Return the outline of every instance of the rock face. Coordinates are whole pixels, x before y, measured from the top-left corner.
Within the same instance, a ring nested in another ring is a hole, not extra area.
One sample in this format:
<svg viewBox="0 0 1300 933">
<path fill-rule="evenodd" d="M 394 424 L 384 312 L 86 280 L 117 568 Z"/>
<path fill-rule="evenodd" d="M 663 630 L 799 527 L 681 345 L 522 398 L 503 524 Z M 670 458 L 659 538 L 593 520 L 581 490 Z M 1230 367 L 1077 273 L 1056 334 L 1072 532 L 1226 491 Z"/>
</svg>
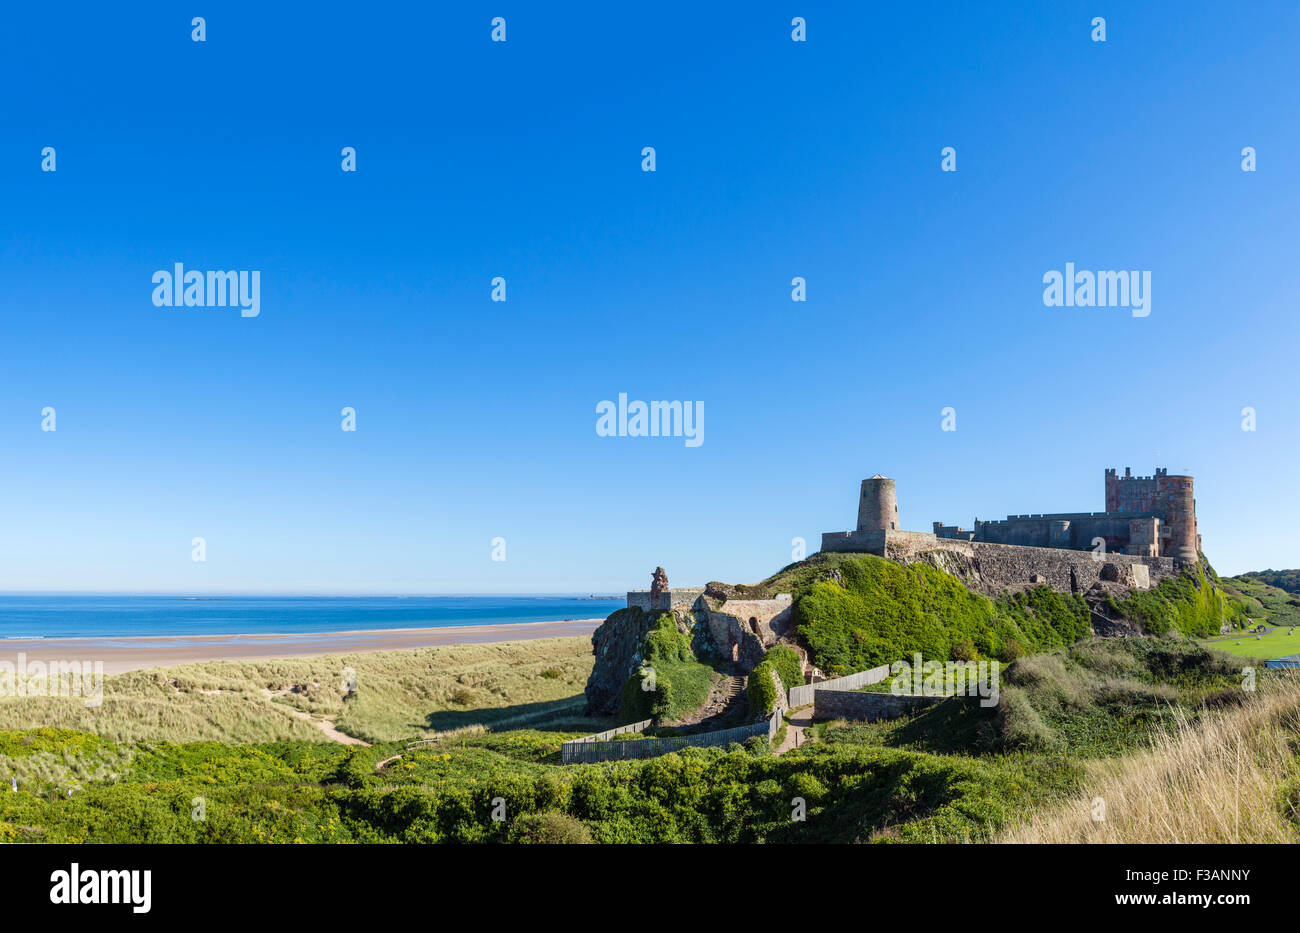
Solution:
<svg viewBox="0 0 1300 933">
<path fill-rule="evenodd" d="M 768 600 L 709 598 L 702 589 L 669 590 L 663 568 L 656 568 L 652 585 L 663 589 L 629 594 L 629 607 L 612 614 L 592 635 L 594 665 L 585 690 L 588 715 L 614 715 L 621 705 L 623 686 L 642 664 L 642 643 L 653 623 L 665 613 L 671 614 L 679 631 L 691 634 L 695 656 L 741 674 L 749 671 L 763 659 L 766 649 L 779 643 L 795 643 L 791 596 L 787 593 Z"/>
<path fill-rule="evenodd" d="M 656 567 L 653 573 L 650 594 L 654 597 L 660 597 L 669 590 L 669 584 L 666 572 L 663 567 Z"/>
<path fill-rule="evenodd" d="M 639 667 L 642 659 L 640 655 L 641 644 L 655 617 L 637 608 L 629 608 L 613 612 L 592 635 L 595 664 L 585 689 L 587 715 L 612 715 L 618 712 L 623 685 Z"/>
</svg>

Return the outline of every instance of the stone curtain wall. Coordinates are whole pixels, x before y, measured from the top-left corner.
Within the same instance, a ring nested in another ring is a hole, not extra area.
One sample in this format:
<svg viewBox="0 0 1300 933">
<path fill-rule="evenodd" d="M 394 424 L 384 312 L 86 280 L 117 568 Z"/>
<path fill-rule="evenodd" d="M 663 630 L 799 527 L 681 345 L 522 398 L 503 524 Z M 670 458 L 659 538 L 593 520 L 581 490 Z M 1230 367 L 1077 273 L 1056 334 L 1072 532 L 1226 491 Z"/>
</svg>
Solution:
<svg viewBox="0 0 1300 933">
<path fill-rule="evenodd" d="M 822 551 L 870 553 L 903 563 L 916 561 L 926 552 L 942 551 L 962 556 L 978 576 L 984 592 L 997 593 L 1011 586 L 1031 583 L 1036 575 L 1045 584 L 1062 593 L 1082 592 L 1102 578 L 1102 567 L 1110 564 L 1120 568 L 1120 582 L 1144 588 L 1178 573 L 1181 562 L 1173 557 L 1155 557 L 1108 552 L 1095 561 L 1093 551 L 1003 544 L 937 536 L 932 533 L 889 530 L 884 532 L 852 532 L 823 534 Z M 1145 566 L 1147 581 L 1142 580 L 1140 570 L 1135 574 L 1129 567 Z M 1129 516 L 1124 516 L 1122 532 L 1126 538 L 1129 533 Z M 949 572 L 967 578 L 958 568 L 945 567 Z"/>
<path fill-rule="evenodd" d="M 822 552 L 864 552 L 884 556 L 887 531 L 873 530 L 854 531 L 823 533 L 821 547 Z M 899 532 L 887 532 L 894 535 Z"/>
<path fill-rule="evenodd" d="M 1103 571 L 1109 564 L 1119 576 L 1115 581 L 1132 586 L 1155 585 L 1179 572 L 1180 562 L 1171 557 L 1154 557 L 1106 553 L 1097 561 L 1093 552 L 1027 547 L 939 538 L 931 534 L 912 532 L 889 532 L 884 557 L 904 563 L 915 561 L 926 551 L 943 551 L 960 555 L 969 561 L 984 591 L 998 592 L 1011 586 L 1035 582 L 1034 578 L 1062 593 L 1082 592 L 1104 578 Z M 1142 580 L 1142 571 L 1134 571 L 1133 567 L 1145 567 L 1147 580 Z"/>
<path fill-rule="evenodd" d="M 882 681 L 889 677 L 890 665 L 882 666 L 814 684 L 792 687 L 788 692 L 788 700 L 790 708 L 796 708 L 814 702 L 814 693 L 824 690 L 851 690 Z"/>
<path fill-rule="evenodd" d="M 623 741 L 601 741 L 600 738 L 628 732 L 640 732 L 649 724 L 650 720 L 565 743 L 561 746 L 563 764 L 587 763 L 656 757 L 688 747 L 728 746 L 733 742 L 742 742 L 754 736 L 765 736 L 770 741 L 778 730 L 781 717 L 776 713 L 768 718 L 752 724 L 725 730 L 691 735 Z"/>
<path fill-rule="evenodd" d="M 652 611 L 652 607 L 651 594 L 647 591 L 628 591 L 626 601 L 627 608 L 637 608 L 644 612 L 648 613 Z"/>
<path fill-rule="evenodd" d="M 658 600 L 653 599 L 650 591 L 627 591 L 627 608 L 638 608 L 645 612 L 661 612 L 666 611 L 685 612 L 690 611 L 694 603 L 704 592 L 704 587 L 692 587 L 688 588 L 674 588 L 661 595 Z"/>
<path fill-rule="evenodd" d="M 814 696 L 814 719 L 843 719 L 872 721 L 897 718 L 911 711 L 940 702 L 948 697 L 930 697 L 914 695 L 895 695 L 891 693 L 868 693 L 839 690 L 817 690 Z"/>
</svg>

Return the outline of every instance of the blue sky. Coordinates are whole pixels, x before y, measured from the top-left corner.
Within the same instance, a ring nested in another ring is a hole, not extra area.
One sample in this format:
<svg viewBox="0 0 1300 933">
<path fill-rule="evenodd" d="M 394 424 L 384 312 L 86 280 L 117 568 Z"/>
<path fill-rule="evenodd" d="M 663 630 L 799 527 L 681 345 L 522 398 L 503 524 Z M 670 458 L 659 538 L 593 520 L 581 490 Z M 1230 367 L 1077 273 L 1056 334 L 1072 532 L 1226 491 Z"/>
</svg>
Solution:
<svg viewBox="0 0 1300 933">
<path fill-rule="evenodd" d="M 1221 572 L 1300 566 L 1296 373 L 1300 164 L 1296 6 L 1289 4 L 801 3 L 655 4 L 648 8 L 458 3 L 454 9 L 213 3 L 6 9 L 0 41 L 0 530 L 0 589 L 178 592 L 609 592 L 644 586 L 658 563 L 677 584 L 757 580 L 791 560 L 791 539 L 853 526 L 858 481 L 878 471 L 896 478 L 904 527 L 1044 511 L 1101 510 L 1104 467 L 1193 473 L 1206 554 Z M 153 306 L 151 274 L 178 261 L 190 269 L 260 269 L 262 313 Z M 1044 307 L 1042 275 L 1065 266 L 1152 271 L 1152 312 Z M 595 404 L 618 396 L 704 401 L 706 439 L 597 437 Z M 207 42 L 191 42 L 190 16 L 206 16 Z M 507 43 L 490 42 L 490 19 L 507 18 Z M 790 41 L 792 16 L 807 18 L 808 42 Z M 340 171 L 341 147 L 356 147 L 358 172 Z M 1090 41 L 1092 16 L 1107 17 L 1107 42 Z M 792 277 L 807 278 L 808 302 L 790 301 Z M 1259 171 L 1241 172 L 1242 147 L 1256 147 Z M 940 172 L 942 147 L 956 147 L 957 172 Z M 488 300 L 496 275 L 507 278 L 507 302 Z M 357 409 L 357 432 L 340 431 L 342 407 Z M 656 147 L 657 172 L 641 172 L 642 147 Z M 57 149 L 57 172 L 40 171 L 43 147 Z M 939 430 L 944 406 L 957 409 L 957 431 Z M 191 561 L 192 537 L 207 539 L 207 561 Z M 41 431 L 43 407 L 57 409 L 57 432 Z M 1240 430 L 1244 406 L 1257 409 L 1257 431 Z M 506 538 L 506 561 L 490 560 L 495 536 Z"/>
</svg>

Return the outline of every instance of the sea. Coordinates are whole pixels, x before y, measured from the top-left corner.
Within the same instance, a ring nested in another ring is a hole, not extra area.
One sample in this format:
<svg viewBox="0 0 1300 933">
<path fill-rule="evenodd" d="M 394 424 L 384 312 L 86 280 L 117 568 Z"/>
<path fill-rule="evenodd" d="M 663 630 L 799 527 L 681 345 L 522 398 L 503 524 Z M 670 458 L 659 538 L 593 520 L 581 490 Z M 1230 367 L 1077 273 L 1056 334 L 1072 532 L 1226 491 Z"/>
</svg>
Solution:
<svg viewBox="0 0 1300 933">
<path fill-rule="evenodd" d="M 427 628 L 603 618 L 625 605 L 625 599 L 611 596 L 224 596 L 80 595 L 0 595 L 0 639 L 87 637 L 178 636 L 241 634 L 286 634 Z"/>
</svg>

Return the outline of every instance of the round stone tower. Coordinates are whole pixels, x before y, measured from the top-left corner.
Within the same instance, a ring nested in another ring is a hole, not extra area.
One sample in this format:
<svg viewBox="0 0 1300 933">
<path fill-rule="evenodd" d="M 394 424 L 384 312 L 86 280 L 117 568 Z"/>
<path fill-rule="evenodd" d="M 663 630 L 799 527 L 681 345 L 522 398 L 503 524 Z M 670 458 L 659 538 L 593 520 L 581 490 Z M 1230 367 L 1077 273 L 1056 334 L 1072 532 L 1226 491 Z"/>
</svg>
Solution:
<svg viewBox="0 0 1300 933">
<path fill-rule="evenodd" d="M 894 480 L 877 474 L 862 481 L 858 515 L 857 531 L 901 530 L 899 518 Z"/>
<path fill-rule="evenodd" d="M 1156 478 L 1156 510 L 1163 525 L 1170 530 L 1168 552 L 1162 551 L 1162 555 L 1194 562 L 1199 559 L 1193 481 L 1193 477 L 1186 475 L 1171 475 L 1157 471 Z"/>
</svg>

